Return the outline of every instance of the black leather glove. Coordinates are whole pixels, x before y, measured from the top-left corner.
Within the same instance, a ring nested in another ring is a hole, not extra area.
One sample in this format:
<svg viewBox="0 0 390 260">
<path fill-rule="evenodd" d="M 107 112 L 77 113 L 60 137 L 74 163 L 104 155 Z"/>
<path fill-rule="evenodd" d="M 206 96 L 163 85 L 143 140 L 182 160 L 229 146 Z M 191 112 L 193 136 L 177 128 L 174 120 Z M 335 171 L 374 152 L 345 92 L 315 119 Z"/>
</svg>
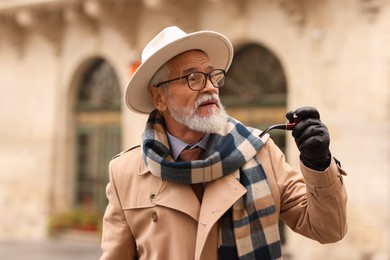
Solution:
<svg viewBox="0 0 390 260">
<path fill-rule="evenodd" d="M 312 107 L 303 107 L 296 110 L 288 112 L 286 116 L 289 122 L 293 122 L 294 113 L 297 116 L 299 121 L 293 129 L 292 133 L 300 153 L 300 158 L 304 165 L 315 170 L 322 171 L 329 167 L 331 161 L 331 157 L 329 149 L 330 139 L 329 133 L 327 128 L 320 120 L 320 115 L 316 108 Z"/>
</svg>

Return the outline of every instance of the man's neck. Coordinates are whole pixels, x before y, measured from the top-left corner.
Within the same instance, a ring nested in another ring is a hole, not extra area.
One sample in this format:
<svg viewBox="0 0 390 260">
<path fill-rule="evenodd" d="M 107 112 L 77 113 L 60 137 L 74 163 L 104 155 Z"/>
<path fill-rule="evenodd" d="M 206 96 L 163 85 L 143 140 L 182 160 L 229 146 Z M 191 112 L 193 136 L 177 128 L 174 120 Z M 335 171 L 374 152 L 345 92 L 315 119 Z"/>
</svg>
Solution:
<svg viewBox="0 0 390 260">
<path fill-rule="evenodd" d="M 188 143 L 183 141 L 167 132 L 168 139 L 171 151 L 171 153 L 172 157 L 176 160 L 182 150 L 189 146 L 192 147 L 198 146 L 205 150 L 207 149 L 208 139 L 209 141 L 210 134 L 206 134 L 202 139 L 195 143 Z"/>
</svg>

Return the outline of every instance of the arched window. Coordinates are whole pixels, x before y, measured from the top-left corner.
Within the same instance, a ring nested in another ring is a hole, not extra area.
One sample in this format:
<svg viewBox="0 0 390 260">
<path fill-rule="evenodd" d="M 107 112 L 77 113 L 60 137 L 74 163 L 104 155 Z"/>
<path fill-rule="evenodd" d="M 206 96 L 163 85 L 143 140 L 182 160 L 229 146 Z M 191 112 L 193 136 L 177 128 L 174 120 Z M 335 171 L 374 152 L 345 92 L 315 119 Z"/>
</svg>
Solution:
<svg viewBox="0 0 390 260">
<path fill-rule="evenodd" d="M 226 86 L 220 89 L 220 94 L 222 102 L 226 107 L 227 113 L 245 124 L 251 126 L 261 129 L 265 129 L 269 125 L 286 122 L 287 85 L 284 71 L 280 62 L 271 52 L 262 46 L 250 43 L 239 47 L 235 54 L 232 64 L 226 76 Z M 285 150 L 285 132 L 276 130 L 271 133 L 271 137 L 282 150 Z M 282 244 L 285 242 L 285 237 L 284 224 L 280 222 L 280 232 Z"/>
<path fill-rule="evenodd" d="M 257 44 L 250 43 L 238 47 L 231 66 L 227 74 L 226 86 L 220 89 L 221 100 L 226 107 L 229 114 L 246 124 L 260 129 L 264 129 L 271 124 L 282 123 L 286 121 L 285 115 L 286 111 L 287 95 L 287 84 L 283 68 L 277 57 L 264 47 Z M 272 132 L 272 138 L 283 150 L 285 146 L 285 137 L 284 132 L 279 131 Z"/>
<path fill-rule="evenodd" d="M 105 195 L 105 189 L 108 179 L 108 163 L 112 156 L 119 152 L 121 148 L 120 113 L 121 96 L 119 84 L 117 76 L 114 70 L 107 62 L 102 59 L 96 59 L 87 69 L 81 79 L 77 92 L 77 97 L 75 108 L 75 145 L 76 149 L 75 154 L 76 170 L 74 203 L 77 208 L 86 208 L 98 211 L 104 209 L 107 203 Z"/>
</svg>

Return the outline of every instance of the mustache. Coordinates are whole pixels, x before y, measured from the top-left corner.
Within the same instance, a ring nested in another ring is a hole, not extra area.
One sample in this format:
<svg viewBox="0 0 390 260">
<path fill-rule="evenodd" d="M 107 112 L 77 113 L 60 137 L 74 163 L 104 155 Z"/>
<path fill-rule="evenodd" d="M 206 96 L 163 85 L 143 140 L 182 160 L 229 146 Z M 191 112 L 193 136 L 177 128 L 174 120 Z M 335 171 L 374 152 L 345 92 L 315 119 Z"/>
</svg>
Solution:
<svg viewBox="0 0 390 260">
<path fill-rule="evenodd" d="M 196 100 L 195 104 L 195 108 L 197 108 L 203 103 L 210 100 L 214 100 L 217 101 L 218 105 L 220 106 L 221 103 L 220 102 L 219 96 L 216 94 L 205 94 L 201 96 Z"/>
</svg>

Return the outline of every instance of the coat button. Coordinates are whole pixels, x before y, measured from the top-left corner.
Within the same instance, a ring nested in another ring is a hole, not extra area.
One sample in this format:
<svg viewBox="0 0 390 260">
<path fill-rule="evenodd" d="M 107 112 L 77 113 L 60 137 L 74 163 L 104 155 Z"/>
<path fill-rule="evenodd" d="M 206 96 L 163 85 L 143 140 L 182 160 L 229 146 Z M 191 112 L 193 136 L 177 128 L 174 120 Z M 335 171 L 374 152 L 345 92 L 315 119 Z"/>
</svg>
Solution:
<svg viewBox="0 0 390 260">
<path fill-rule="evenodd" d="M 152 222 L 157 222 L 157 217 L 158 219 L 157 214 L 154 210 L 151 215 Z"/>
<path fill-rule="evenodd" d="M 156 196 L 156 194 L 152 193 L 150 196 L 150 201 L 153 203 Z"/>
</svg>

